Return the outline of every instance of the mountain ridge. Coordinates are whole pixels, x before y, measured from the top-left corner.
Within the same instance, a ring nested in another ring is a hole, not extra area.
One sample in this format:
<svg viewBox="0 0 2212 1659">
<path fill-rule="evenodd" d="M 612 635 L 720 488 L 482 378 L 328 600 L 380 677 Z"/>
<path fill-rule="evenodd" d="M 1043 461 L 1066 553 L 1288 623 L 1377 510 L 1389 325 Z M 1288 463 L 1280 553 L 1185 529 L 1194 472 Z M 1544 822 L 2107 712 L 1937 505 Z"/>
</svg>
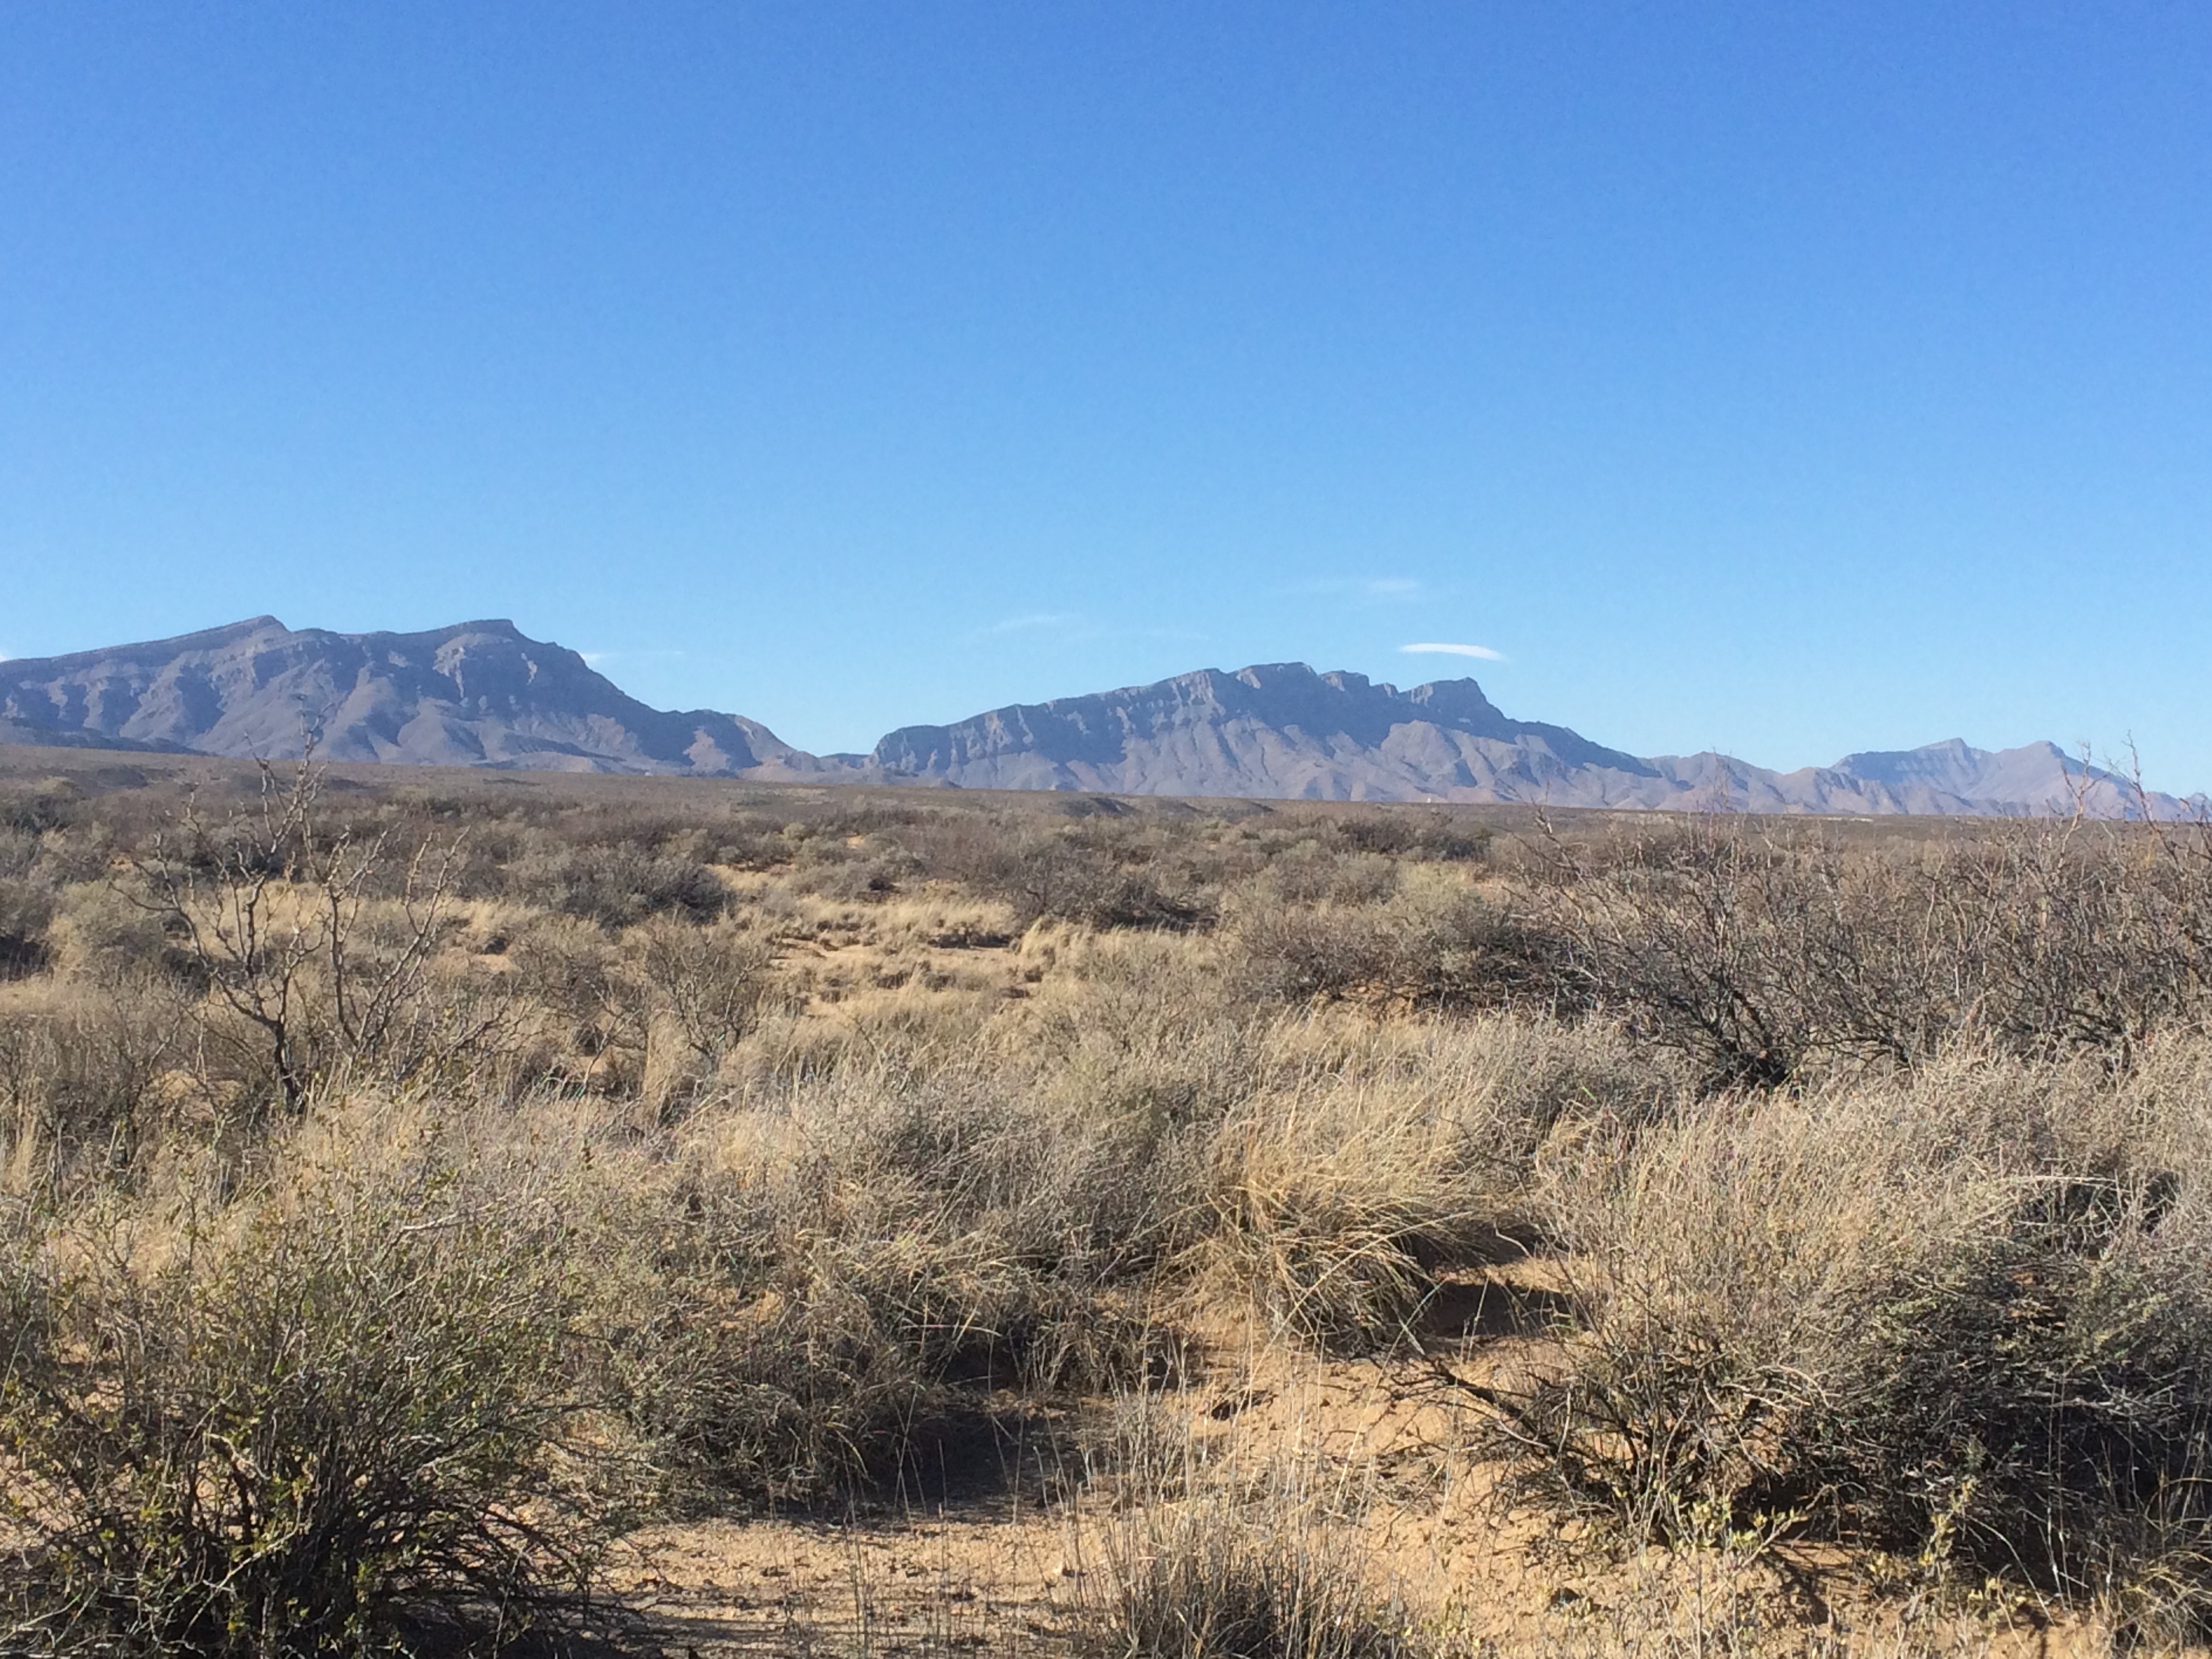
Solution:
<svg viewBox="0 0 2212 1659">
<path fill-rule="evenodd" d="M 659 711 L 628 696 L 573 649 L 528 638 L 508 619 L 483 619 L 413 633 L 294 629 L 265 615 L 183 635 L 42 659 L 0 659 L 0 742 L 276 758 L 298 755 L 311 728 L 324 757 L 340 761 L 1262 799 L 1524 802 L 1633 810 L 1706 808 L 1764 812 L 2014 816 L 2086 810 L 2106 816 L 2186 816 L 2195 805 L 2134 787 L 2044 742 L 1991 752 L 1953 738 L 1911 750 L 1861 750 L 1827 766 L 1779 772 L 1717 753 L 1642 757 L 1602 745 L 1566 727 L 1506 716 L 1471 678 L 1430 682 L 1405 690 L 1348 671 L 1319 672 L 1300 662 L 1194 671 L 1151 684 L 988 710 L 961 721 L 896 728 L 866 756 L 807 754 L 746 717 L 709 710 Z"/>
<path fill-rule="evenodd" d="M 1832 765 L 1781 773 L 1717 753 L 1639 757 L 1596 744 L 1568 728 L 1504 716 L 1470 678 L 1434 682 L 1404 691 L 1350 672 L 1318 674 L 1303 664 L 1271 664 L 1227 675 L 1211 669 L 1115 691 L 999 708 L 949 726 L 905 727 L 887 735 L 869 759 L 881 775 L 992 787 L 1086 789 L 1120 793 L 1524 803 L 1635 810 L 1711 808 L 1757 812 L 2021 816 L 2086 811 L 2116 817 L 2142 810 L 2130 782 L 2043 742 L 2000 752 L 1978 750 L 1956 738 L 1911 750 L 1860 751 Z M 1279 693 L 1267 722 L 1255 721 L 1241 688 Z M 2186 816 L 2191 805 L 2152 791 L 2143 799 L 2158 816 Z"/>
<path fill-rule="evenodd" d="M 121 746 L 274 758 L 299 753 L 307 727 L 318 730 L 320 751 L 330 759 L 580 770 L 734 772 L 775 765 L 799 753 L 757 722 L 712 711 L 657 711 L 628 696 L 568 648 L 531 640 L 507 619 L 480 620 L 415 633 L 292 630 L 270 616 L 180 636 L 45 659 L 0 661 L 0 726 L 38 742 L 81 743 L 94 736 L 120 740 Z"/>
</svg>

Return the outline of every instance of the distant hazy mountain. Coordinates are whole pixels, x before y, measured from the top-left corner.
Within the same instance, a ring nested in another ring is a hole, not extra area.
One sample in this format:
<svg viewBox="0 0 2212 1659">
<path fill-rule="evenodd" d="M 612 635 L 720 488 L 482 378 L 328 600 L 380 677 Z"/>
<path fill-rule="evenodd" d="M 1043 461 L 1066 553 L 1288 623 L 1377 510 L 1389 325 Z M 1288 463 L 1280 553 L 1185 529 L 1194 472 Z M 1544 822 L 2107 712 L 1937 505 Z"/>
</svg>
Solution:
<svg viewBox="0 0 2212 1659">
<path fill-rule="evenodd" d="M 1544 803 L 1561 806 L 1865 814 L 2022 815 L 2069 811 L 2079 796 L 2093 812 L 2118 816 L 2136 807 L 2123 781 L 2043 744 L 1993 753 L 1954 741 L 1909 751 L 1853 754 L 1832 767 L 1778 773 L 1718 754 L 1643 758 L 1599 745 L 1564 727 L 1509 719 L 1468 678 L 1400 690 L 1349 673 L 1317 674 L 1302 663 L 1194 672 L 1146 686 L 994 710 L 947 726 L 910 726 L 889 733 L 869 757 L 816 757 L 793 749 L 755 720 L 711 711 L 659 712 L 629 697 L 571 650 L 529 640 L 506 621 L 475 622 L 423 633 L 351 635 L 289 629 L 263 617 L 179 638 L 48 659 L 0 661 L 0 741 L 277 757 L 296 755 L 309 722 L 330 759 L 528 769 L 921 783 L 981 787 L 1285 799 Z M 2187 804 L 2154 794 L 2152 811 L 2179 816 Z"/>
<path fill-rule="evenodd" d="M 266 617 L 174 639 L 52 658 L 0 661 L 0 740 L 187 750 L 222 756 L 284 757 L 300 753 L 304 719 L 320 727 L 322 753 L 330 759 L 574 770 L 730 774 L 776 769 L 795 752 L 755 721 L 714 712 L 658 712 L 628 696 L 570 650 L 528 640 L 507 621 L 475 622 L 418 634 L 348 634 L 291 629 Z"/>
<path fill-rule="evenodd" d="M 1402 691 L 1351 673 L 1318 674 L 1301 663 L 1188 674 L 1147 686 L 995 710 L 951 726 L 906 727 L 884 738 L 869 760 L 881 775 L 987 787 L 1091 790 L 1143 794 L 1537 803 L 1571 806 L 1873 814 L 2024 815 L 2071 811 L 2078 787 L 2091 811 L 2116 815 L 2131 810 L 2131 794 L 2117 778 L 2069 757 L 2049 743 L 1991 754 L 1954 741 L 1911 751 L 1854 754 L 1834 766 L 1781 774 L 1717 754 L 1642 758 L 1600 746 L 1563 727 L 1510 720 L 1469 679 L 1439 682 Z M 2179 814 L 2184 803 L 2153 795 L 2153 811 Z"/>
<path fill-rule="evenodd" d="M 935 778 L 973 787 L 1091 790 L 1139 794 L 1385 799 L 1529 799 L 1566 790 L 1618 790 L 1651 772 L 1646 762 L 1592 743 L 1564 727 L 1512 720 L 1493 707 L 1473 679 L 1443 682 L 1402 692 L 1352 673 L 1318 674 L 1303 664 L 1250 666 L 1233 675 L 1206 669 L 1144 687 L 999 709 L 949 726 L 908 726 L 885 736 L 869 758 L 886 776 Z"/>
</svg>

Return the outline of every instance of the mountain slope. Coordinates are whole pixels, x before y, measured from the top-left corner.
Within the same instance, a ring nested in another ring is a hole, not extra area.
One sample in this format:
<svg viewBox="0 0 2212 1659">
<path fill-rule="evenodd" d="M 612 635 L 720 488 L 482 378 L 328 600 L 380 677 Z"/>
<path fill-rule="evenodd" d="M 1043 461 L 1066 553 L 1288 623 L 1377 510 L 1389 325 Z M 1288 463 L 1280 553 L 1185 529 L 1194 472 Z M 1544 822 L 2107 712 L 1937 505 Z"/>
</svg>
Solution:
<svg viewBox="0 0 2212 1659">
<path fill-rule="evenodd" d="M 1589 742 L 1565 728 L 1512 720 L 1493 707 L 1472 679 L 1442 683 L 1403 693 L 1352 673 L 1318 674 L 1303 663 L 1249 666 L 1233 675 L 1206 669 L 1144 687 L 999 709 L 949 726 L 909 726 L 887 735 L 868 758 L 888 778 L 935 778 L 969 787 L 1082 789 L 1133 793 L 1364 799 L 1530 798 L 1589 773 L 1649 777 L 1646 763 Z"/>
<path fill-rule="evenodd" d="M 183 637 L 41 659 L 0 660 L 0 742 L 283 757 L 297 755 L 310 724 L 326 757 L 350 761 L 1271 799 L 1516 802 L 1623 809 L 1705 809 L 1777 812 L 2014 816 L 2073 811 L 2127 816 L 2142 805 L 2124 781 L 2042 744 L 1990 753 L 1954 740 L 1915 750 L 1855 753 L 1832 766 L 1778 773 L 1719 754 L 1642 758 L 1594 743 L 1565 727 L 1510 719 L 1465 678 L 1401 690 L 1349 672 L 1318 673 L 1302 663 L 1200 671 L 1145 686 L 997 709 L 951 725 L 905 726 L 885 736 L 869 757 L 816 757 L 792 748 L 756 721 L 711 711 L 659 712 L 629 696 L 571 650 L 528 639 L 503 620 L 406 634 L 292 630 L 265 617 Z M 2178 817 L 2191 809 L 2170 796 L 2148 797 L 2152 811 Z"/>
<path fill-rule="evenodd" d="M 20 741 L 183 750 L 222 756 L 291 757 L 300 752 L 305 723 L 319 726 L 321 752 L 331 759 L 572 770 L 738 774 L 812 763 L 755 721 L 708 711 L 663 713 L 629 698 L 572 651 L 526 639 L 507 621 L 475 622 L 416 634 L 295 631 L 266 617 L 178 638 L 47 659 L 0 661 L 0 736 Z"/>
<path fill-rule="evenodd" d="M 930 780 L 969 787 L 1268 798 L 1540 803 L 1560 806 L 1835 813 L 2012 816 L 2071 811 L 2078 789 L 2090 811 L 2117 817 L 2137 809 L 2130 787 L 2045 743 L 1991 754 L 1954 741 L 1911 751 L 1856 753 L 1832 767 L 1779 773 L 1721 755 L 1641 758 L 1598 745 L 1563 727 L 1511 720 L 1495 708 L 1472 678 L 1434 683 L 1404 691 L 1349 673 L 1317 674 L 1302 663 L 1249 667 L 1232 676 L 1208 670 L 1109 693 L 1000 708 L 950 726 L 907 727 L 887 735 L 870 757 L 870 769 L 890 779 Z M 2177 817 L 2187 809 L 2172 796 L 2151 796 L 2152 810 Z"/>
</svg>

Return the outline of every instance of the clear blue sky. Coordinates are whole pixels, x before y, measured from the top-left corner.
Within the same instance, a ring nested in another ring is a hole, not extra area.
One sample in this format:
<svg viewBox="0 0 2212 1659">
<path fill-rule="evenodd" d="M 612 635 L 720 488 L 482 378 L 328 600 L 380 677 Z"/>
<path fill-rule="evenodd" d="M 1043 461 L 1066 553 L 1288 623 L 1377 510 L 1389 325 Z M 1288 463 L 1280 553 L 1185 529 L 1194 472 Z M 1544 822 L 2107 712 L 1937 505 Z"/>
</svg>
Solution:
<svg viewBox="0 0 2212 1659">
<path fill-rule="evenodd" d="M 1936 739 L 2140 742 L 2153 783 L 2212 787 L 2212 7 L 2124 3 L 1233 4 L 94 3 L 13 0 L 0 10 L 0 653 L 42 655 L 274 613 L 295 626 L 412 629 L 491 615 L 586 652 L 647 701 L 745 712 L 808 748 L 865 748 L 884 727 L 1212 666 L 1297 659 L 1408 684 L 1472 671 L 1503 707 L 1645 753 L 1717 747 L 1784 767 Z M 1401 653 L 1428 641 L 1482 645 L 1504 662 Z"/>
</svg>

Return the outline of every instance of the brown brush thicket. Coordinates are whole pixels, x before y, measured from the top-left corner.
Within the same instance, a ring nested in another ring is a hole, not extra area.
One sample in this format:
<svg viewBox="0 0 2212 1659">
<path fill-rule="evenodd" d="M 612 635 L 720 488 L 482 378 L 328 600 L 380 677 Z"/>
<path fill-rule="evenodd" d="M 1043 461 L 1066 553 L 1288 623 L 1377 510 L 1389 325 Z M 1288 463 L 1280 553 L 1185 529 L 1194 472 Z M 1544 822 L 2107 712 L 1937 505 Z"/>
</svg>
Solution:
<svg viewBox="0 0 2212 1659">
<path fill-rule="evenodd" d="M 2212 1598 L 2212 1304 L 2202 1268 L 2212 1247 L 2212 844 L 2197 827 L 2030 822 L 1852 832 L 1735 820 L 1525 823 L 1450 809 L 1150 803 L 502 778 L 431 782 L 307 769 L 183 775 L 125 768 L 0 783 L 0 1639 L 7 1651 L 276 1656 L 508 1641 L 585 1619 L 601 1548 L 646 1517 L 856 1506 L 1001 1472 L 1010 1443 L 1199 1375 L 1220 1321 L 1431 1387 L 1528 1501 L 1589 1547 L 1806 1537 L 1875 1555 L 1956 1562 L 2153 1632 L 2196 1628 Z M 1333 1523 L 1221 1492 L 1152 1501 L 1102 1545 L 1081 1640 L 1094 1652 L 1401 1654 L 1425 1641 L 1351 1568 Z M 1437 1311 L 1508 1262 L 1540 1270 L 1554 1322 L 1509 1375 Z"/>
</svg>

